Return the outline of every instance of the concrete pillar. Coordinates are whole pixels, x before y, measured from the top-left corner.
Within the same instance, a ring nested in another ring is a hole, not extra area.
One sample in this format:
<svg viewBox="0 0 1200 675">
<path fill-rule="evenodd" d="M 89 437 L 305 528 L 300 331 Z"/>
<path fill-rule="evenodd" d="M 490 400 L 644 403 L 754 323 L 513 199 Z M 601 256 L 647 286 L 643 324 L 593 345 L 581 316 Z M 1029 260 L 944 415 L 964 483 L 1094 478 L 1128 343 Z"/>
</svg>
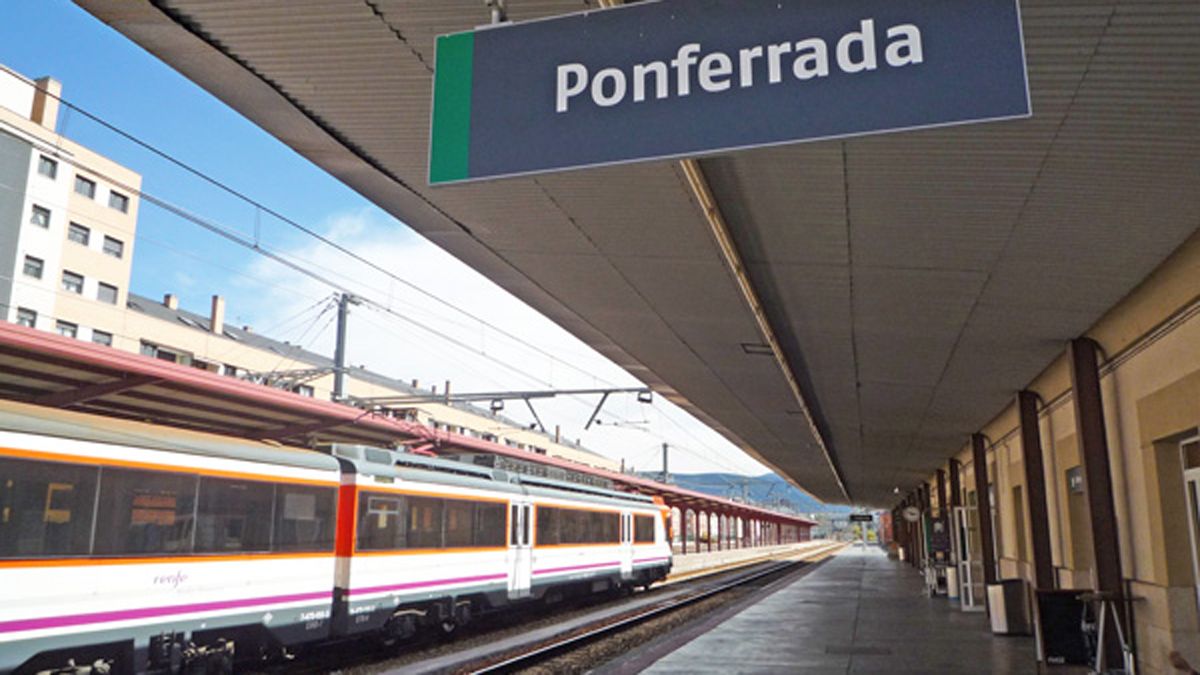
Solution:
<svg viewBox="0 0 1200 675">
<path fill-rule="evenodd" d="M 1070 341 L 1068 348 L 1076 429 L 1091 525 L 1097 590 L 1105 594 L 1123 595 L 1123 584 L 1116 515 L 1112 494 L 1112 482 L 1098 363 L 1098 345 L 1091 339 L 1081 338 Z M 1116 668 L 1120 663 L 1120 653 L 1114 628 L 1105 637 L 1107 666 Z M 1117 603 L 1117 607 L 1124 621 L 1124 604 Z"/>
<path fill-rule="evenodd" d="M 1049 525 L 1040 431 L 1038 419 L 1038 401 L 1035 393 L 1021 390 L 1017 396 L 1021 442 L 1024 462 L 1025 480 L 1025 491 L 1028 503 L 1027 511 L 1031 528 L 1035 578 L 1035 587 L 1039 589 L 1053 589 L 1055 585 L 1054 573 L 1051 555 Z"/>
<path fill-rule="evenodd" d="M 992 531 L 991 508 L 988 485 L 988 476 L 985 441 L 983 434 L 976 433 L 972 435 L 973 464 L 976 488 L 979 528 L 985 584 L 992 584 L 997 582 L 995 550 Z"/>
</svg>

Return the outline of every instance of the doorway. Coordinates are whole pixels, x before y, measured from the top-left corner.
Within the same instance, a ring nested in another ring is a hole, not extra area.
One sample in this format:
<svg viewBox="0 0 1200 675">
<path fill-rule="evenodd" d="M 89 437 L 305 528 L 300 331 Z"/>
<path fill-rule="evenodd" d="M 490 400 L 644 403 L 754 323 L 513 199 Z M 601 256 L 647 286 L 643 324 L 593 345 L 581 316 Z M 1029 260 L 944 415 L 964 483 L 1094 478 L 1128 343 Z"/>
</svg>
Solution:
<svg viewBox="0 0 1200 675">
<path fill-rule="evenodd" d="M 1200 606 L 1200 436 L 1193 436 L 1182 441 L 1180 445 L 1184 479 L 1192 554 L 1193 577 L 1197 598 L 1198 606 Z"/>
</svg>

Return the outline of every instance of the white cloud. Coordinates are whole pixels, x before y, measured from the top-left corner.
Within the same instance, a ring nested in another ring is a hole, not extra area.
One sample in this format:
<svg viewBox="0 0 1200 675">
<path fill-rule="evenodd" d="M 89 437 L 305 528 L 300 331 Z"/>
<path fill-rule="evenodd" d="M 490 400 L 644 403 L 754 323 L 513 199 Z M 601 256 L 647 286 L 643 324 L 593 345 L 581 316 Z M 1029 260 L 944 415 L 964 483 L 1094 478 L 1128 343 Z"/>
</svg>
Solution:
<svg viewBox="0 0 1200 675">
<path fill-rule="evenodd" d="M 348 362 L 403 380 L 419 379 L 424 387 L 450 380 L 454 392 L 498 391 L 640 386 L 636 379 L 540 314 L 459 261 L 375 209 L 364 209 L 330 217 L 318 230 L 332 240 L 457 307 L 521 339 L 524 345 L 315 240 L 275 251 L 387 309 L 366 305 L 352 308 L 348 330 Z M 559 424 L 567 438 L 579 438 L 586 447 L 646 471 L 661 467 L 661 442 L 671 443 L 670 469 L 681 472 L 735 471 L 759 475 L 767 470 L 725 439 L 672 404 L 658 397 L 652 407 L 637 403 L 633 396 L 613 395 L 599 417 L 604 423 L 582 430 L 599 397 L 536 400 L 538 413 L 549 428 Z M 230 296 L 231 312 L 252 317 L 258 329 L 325 354 L 333 354 L 334 334 L 330 311 L 314 322 L 319 310 L 313 305 L 333 292 L 329 286 L 265 258 L 257 258 L 244 272 L 260 284 L 241 284 Z M 523 403 L 509 401 L 504 413 L 526 423 L 533 421 Z"/>
</svg>

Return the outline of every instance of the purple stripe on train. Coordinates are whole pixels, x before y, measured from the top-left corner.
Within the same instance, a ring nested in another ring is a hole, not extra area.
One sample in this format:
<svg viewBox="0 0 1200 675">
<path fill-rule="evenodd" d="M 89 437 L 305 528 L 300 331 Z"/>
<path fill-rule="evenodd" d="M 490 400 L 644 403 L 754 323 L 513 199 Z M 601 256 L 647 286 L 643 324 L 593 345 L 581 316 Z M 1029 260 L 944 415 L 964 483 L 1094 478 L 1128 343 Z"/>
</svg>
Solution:
<svg viewBox="0 0 1200 675">
<path fill-rule="evenodd" d="M 534 575 L 573 571 L 599 568 L 604 567 L 616 566 L 620 565 L 620 561 L 613 561 L 611 562 L 597 563 L 582 565 L 554 568 L 550 568 L 539 570 L 535 570 L 531 573 Z"/>
<path fill-rule="evenodd" d="M 634 559 L 633 564 L 649 563 L 667 561 L 671 559 L 665 555 L 660 557 L 646 558 L 638 559 Z"/>
<path fill-rule="evenodd" d="M 346 592 L 348 596 L 399 590 L 403 590 L 460 583 L 466 583 L 507 579 L 507 574 L 493 574 L 487 575 L 405 583 L 399 584 L 351 589 Z"/>
<path fill-rule="evenodd" d="M 34 630 L 141 619 L 167 617 L 176 615 L 253 607 L 268 609 L 265 605 L 319 600 L 323 602 L 332 602 L 332 595 L 330 591 L 317 592 L 258 598 L 249 598 L 182 605 L 133 609 L 64 616 L 46 617 L 0 622 L 0 633 Z"/>
</svg>

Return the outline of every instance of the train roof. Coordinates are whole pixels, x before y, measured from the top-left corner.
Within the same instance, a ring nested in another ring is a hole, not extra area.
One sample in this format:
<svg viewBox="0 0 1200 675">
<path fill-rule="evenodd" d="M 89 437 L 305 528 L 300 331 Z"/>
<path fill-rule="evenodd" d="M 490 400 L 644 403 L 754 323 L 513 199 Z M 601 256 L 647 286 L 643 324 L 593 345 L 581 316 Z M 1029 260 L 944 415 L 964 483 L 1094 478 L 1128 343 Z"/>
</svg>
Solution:
<svg viewBox="0 0 1200 675">
<path fill-rule="evenodd" d="M 404 480 L 423 481 L 513 493 L 611 504 L 615 502 L 650 505 L 654 503 L 651 497 L 601 488 L 588 485 L 514 473 L 459 461 L 428 457 L 369 446 L 349 444 L 334 444 L 328 447 L 331 453 L 351 463 L 360 474 L 397 477 Z"/>
<path fill-rule="evenodd" d="M 338 470 L 337 460 L 317 451 L 274 445 L 269 443 L 192 431 L 182 429 L 0 400 L 0 431 L 7 431 L 174 452 L 209 457 L 216 457 L 304 468 Z"/>
</svg>

